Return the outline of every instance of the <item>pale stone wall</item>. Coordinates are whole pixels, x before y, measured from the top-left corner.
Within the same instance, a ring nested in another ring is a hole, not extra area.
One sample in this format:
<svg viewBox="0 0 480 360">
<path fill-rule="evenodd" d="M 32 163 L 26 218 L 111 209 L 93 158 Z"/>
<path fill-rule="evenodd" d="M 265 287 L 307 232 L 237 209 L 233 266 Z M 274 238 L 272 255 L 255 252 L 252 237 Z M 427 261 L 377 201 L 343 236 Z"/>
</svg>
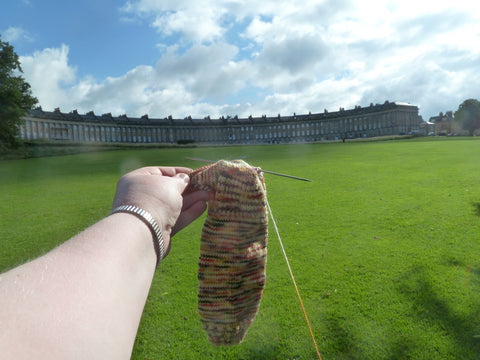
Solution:
<svg viewBox="0 0 480 360">
<path fill-rule="evenodd" d="M 98 117 L 91 112 L 81 116 L 75 111 L 69 114 L 61 113 L 58 108 L 53 112 L 45 112 L 39 108 L 33 111 L 27 116 L 21 130 L 21 139 L 31 139 L 63 140 L 78 142 L 100 142 L 147 143 L 175 143 L 183 141 L 190 141 L 196 143 L 226 144 L 230 143 L 243 144 L 285 143 L 311 142 L 351 138 L 406 134 L 419 129 L 421 121 L 417 107 L 412 105 L 386 102 L 387 103 L 363 108 L 358 106 L 351 110 L 345 110 L 341 108 L 338 112 L 302 115 L 268 117 L 264 116 L 257 118 L 250 117 L 246 119 L 223 117 L 215 121 L 208 117 L 194 120 L 190 118 L 174 120 L 170 117 L 165 119 L 150 119 L 146 116 L 141 118 L 113 117 L 108 113 Z"/>
</svg>

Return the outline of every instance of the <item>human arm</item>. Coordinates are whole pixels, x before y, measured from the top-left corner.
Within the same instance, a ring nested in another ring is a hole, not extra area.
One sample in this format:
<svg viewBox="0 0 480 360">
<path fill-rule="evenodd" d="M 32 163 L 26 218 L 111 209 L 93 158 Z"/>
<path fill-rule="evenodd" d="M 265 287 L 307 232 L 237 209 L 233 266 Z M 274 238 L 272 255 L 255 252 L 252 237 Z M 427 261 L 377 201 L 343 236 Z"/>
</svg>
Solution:
<svg viewBox="0 0 480 360">
<path fill-rule="evenodd" d="M 43 256 L 0 275 L 0 353 L 4 359 L 30 359 L 34 358 L 63 359 L 130 359 L 135 336 L 154 273 L 157 260 L 150 229 L 137 217 L 126 213 L 116 213 L 105 218 Z M 135 205 L 149 212 L 161 227 L 166 248 L 170 249 L 170 238 L 202 213 L 205 209 L 208 194 L 200 191 L 182 195 L 188 183 L 187 168 L 160 168 L 150 167 L 136 170 L 124 176 L 119 180 L 113 206 L 126 205 Z"/>
</svg>

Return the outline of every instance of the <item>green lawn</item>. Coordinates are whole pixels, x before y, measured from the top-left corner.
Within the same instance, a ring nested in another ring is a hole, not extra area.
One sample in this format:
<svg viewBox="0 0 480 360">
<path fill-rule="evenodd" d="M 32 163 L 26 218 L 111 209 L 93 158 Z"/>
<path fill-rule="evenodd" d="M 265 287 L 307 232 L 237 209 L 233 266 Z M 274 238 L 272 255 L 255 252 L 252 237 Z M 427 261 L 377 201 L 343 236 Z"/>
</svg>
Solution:
<svg viewBox="0 0 480 360">
<path fill-rule="evenodd" d="M 247 161 L 264 169 L 310 178 L 312 184 L 266 174 L 268 197 L 317 340 L 323 359 L 479 359 L 480 353 L 480 139 L 450 139 L 422 139 L 378 142 L 208 148 L 135 150 L 91 153 L 76 155 L 0 162 L 0 272 L 47 251 L 108 213 L 118 177 L 127 171 L 143 165 L 177 165 L 198 167 L 204 164 L 184 159 L 188 156 L 214 159 L 247 156 Z M 201 327 L 196 310 L 197 281 L 196 276 L 202 218 L 175 237 L 171 253 L 158 269 L 143 316 L 132 359 L 315 359 L 315 353 L 274 229 L 270 228 L 267 283 L 259 313 L 241 345 L 228 348 L 210 346 Z"/>
</svg>

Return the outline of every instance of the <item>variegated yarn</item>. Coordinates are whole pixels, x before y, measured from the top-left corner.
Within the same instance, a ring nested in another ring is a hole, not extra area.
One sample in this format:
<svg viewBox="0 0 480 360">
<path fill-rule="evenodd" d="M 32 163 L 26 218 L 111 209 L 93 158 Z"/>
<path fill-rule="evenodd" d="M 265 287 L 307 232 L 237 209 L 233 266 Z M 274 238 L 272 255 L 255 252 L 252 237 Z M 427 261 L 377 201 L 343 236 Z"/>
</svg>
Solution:
<svg viewBox="0 0 480 360">
<path fill-rule="evenodd" d="M 206 331 L 211 343 L 217 345 L 234 345 L 241 342 L 258 311 L 266 279 L 267 237 L 268 219 L 266 205 L 266 194 L 265 183 L 261 171 L 240 160 L 226 161 L 222 160 L 194 171 L 190 175 L 192 187 L 210 192 L 207 217 L 202 231 L 198 275 L 199 284 L 198 299 L 198 308 L 202 326 Z"/>
</svg>

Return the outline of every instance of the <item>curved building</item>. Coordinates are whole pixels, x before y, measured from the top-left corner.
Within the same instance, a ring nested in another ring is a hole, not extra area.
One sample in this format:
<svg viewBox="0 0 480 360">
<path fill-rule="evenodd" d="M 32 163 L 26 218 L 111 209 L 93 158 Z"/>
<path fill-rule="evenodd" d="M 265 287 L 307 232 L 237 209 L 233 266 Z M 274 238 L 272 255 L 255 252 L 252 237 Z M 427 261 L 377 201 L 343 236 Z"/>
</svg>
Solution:
<svg viewBox="0 0 480 360">
<path fill-rule="evenodd" d="M 82 115 L 75 110 L 69 113 L 63 113 L 57 108 L 52 112 L 44 111 L 39 107 L 29 113 L 25 118 L 25 122 L 21 129 L 21 139 L 36 139 L 63 140 L 77 142 L 163 143 L 242 144 L 315 142 L 320 141 L 405 134 L 418 131 L 422 122 L 418 112 L 418 107 L 410 104 L 387 101 L 383 104 L 371 104 L 367 107 L 357 106 L 353 109 L 346 110 L 342 108 L 338 111 L 302 115 L 267 117 L 268 116 L 241 118 L 228 116 L 213 119 L 208 116 L 202 119 L 194 119 L 189 116 L 183 119 L 174 119 L 170 116 L 163 119 L 150 119 L 147 114 L 139 118 L 132 118 L 125 115 L 113 116 L 109 113 L 97 115 L 92 111 Z"/>
</svg>

